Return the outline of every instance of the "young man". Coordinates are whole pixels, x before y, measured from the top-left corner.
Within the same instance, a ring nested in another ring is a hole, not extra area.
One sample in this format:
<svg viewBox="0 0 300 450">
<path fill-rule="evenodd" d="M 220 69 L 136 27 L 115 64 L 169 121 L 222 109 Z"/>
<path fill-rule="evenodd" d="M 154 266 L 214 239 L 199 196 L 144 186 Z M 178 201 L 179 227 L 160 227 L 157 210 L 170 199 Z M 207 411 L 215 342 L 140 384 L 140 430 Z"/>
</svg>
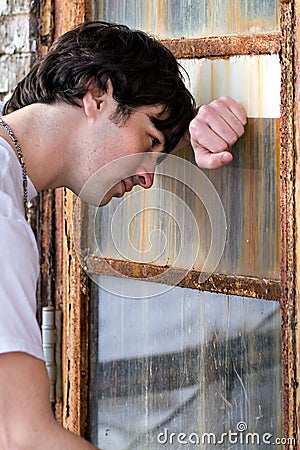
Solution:
<svg viewBox="0 0 300 450">
<path fill-rule="evenodd" d="M 138 155 L 134 159 L 128 158 L 129 164 L 117 174 L 109 171 L 104 172 L 103 186 L 110 186 L 106 190 L 99 186 L 105 194 L 100 205 L 108 203 L 113 196 L 121 196 L 136 185 L 147 188 L 152 186 L 156 160 L 164 153 L 169 153 L 184 140 L 190 140 L 195 152 L 196 163 L 203 168 L 217 168 L 233 160 L 228 148 L 243 134 L 246 118 L 243 109 L 232 98 L 224 97 L 200 108 L 196 115 L 193 98 L 184 86 L 177 62 L 168 50 L 155 40 L 142 32 L 132 31 L 125 27 L 94 22 L 85 24 L 67 33 L 58 40 L 45 58 L 35 64 L 28 76 L 19 84 L 4 110 L 5 115 L 0 122 L 0 238 L 2 265 L 0 280 L 1 315 L 0 320 L 0 449 L 71 450 L 94 448 L 91 444 L 61 428 L 53 419 L 49 405 L 49 382 L 43 358 L 39 328 L 35 319 L 35 289 L 39 272 L 37 247 L 31 230 L 25 218 L 28 200 L 40 190 L 64 186 L 79 194 L 83 186 L 97 170 L 129 155 Z M 91 191 L 86 200 L 97 204 L 99 193 Z"/>
</svg>

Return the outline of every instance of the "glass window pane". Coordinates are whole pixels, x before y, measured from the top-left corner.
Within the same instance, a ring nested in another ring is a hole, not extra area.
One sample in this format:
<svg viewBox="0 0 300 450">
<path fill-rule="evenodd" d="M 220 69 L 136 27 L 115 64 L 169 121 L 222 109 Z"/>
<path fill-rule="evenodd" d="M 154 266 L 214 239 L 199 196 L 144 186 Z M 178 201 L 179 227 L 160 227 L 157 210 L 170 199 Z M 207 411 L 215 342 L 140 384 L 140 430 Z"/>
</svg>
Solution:
<svg viewBox="0 0 300 450">
<path fill-rule="evenodd" d="M 187 448 L 215 448 L 210 445 L 219 441 L 220 448 L 230 448 L 229 437 L 221 433 L 238 433 L 239 443 L 235 449 L 249 449 L 262 438 L 264 433 L 270 433 L 273 439 L 281 436 L 282 417 L 281 412 L 281 345 L 280 308 L 277 302 L 229 296 L 179 288 L 166 289 L 164 294 L 157 296 L 154 284 L 138 281 L 99 277 L 97 281 L 100 287 L 98 291 L 99 299 L 94 301 L 94 331 L 91 342 L 93 356 L 91 370 L 92 378 L 90 388 L 91 433 L 94 444 L 105 450 L 151 450 L 179 448 L 178 439 L 191 440 Z M 137 300 L 114 295 L 106 287 L 115 283 L 118 287 L 118 292 L 130 290 L 145 293 L 144 299 Z M 201 439 L 209 446 L 201 445 Z"/>
<path fill-rule="evenodd" d="M 233 57 L 225 58 L 186 60 L 178 60 L 188 75 L 186 82 L 187 86 L 195 97 L 197 104 L 206 104 L 218 97 L 226 95 L 230 96 L 243 105 L 248 117 L 280 118 L 280 83 L 281 71 L 279 57 L 278 55 L 238 55 Z"/>
<path fill-rule="evenodd" d="M 93 208 L 89 208 L 91 227 L 90 236 L 83 251 L 85 255 L 92 253 L 97 256 L 146 263 L 163 266 L 214 272 L 232 275 L 244 275 L 280 279 L 279 156 L 280 146 L 279 134 L 280 68 L 278 56 L 250 57 L 246 56 L 214 61 L 187 61 L 183 62 L 189 73 L 191 90 L 200 104 L 220 95 L 231 95 L 244 105 L 249 117 L 245 134 L 232 149 L 234 161 L 222 169 L 202 172 L 193 165 L 171 156 L 157 167 L 154 186 L 148 191 L 136 188 L 122 199 L 115 199 L 107 206 L 93 212 Z M 205 266 L 212 243 L 216 249 L 216 255 L 212 262 Z M 193 152 L 188 148 L 179 155 L 193 162 Z M 224 209 L 225 221 L 220 220 L 223 214 L 217 212 L 218 200 Z M 216 191 L 207 189 L 210 179 Z"/>
<path fill-rule="evenodd" d="M 243 33 L 243 34 L 279 31 L 279 0 L 160 0 L 149 0 L 145 1 L 135 0 L 94 0 L 94 18 L 125 24 L 133 28 L 145 30 L 161 37 L 166 38 L 195 37 Z"/>
</svg>

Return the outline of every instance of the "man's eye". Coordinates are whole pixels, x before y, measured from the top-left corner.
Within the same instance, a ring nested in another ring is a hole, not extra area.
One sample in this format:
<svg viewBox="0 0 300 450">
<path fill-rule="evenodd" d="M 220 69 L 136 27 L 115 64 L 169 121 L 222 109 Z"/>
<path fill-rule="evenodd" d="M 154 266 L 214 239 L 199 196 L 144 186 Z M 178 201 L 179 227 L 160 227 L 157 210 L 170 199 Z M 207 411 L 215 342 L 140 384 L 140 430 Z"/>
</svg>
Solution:
<svg viewBox="0 0 300 450">
<path fill-rule="evenodd" d="M 152 145 L 152 149 L 153 148 L 161 143 L 159 141 L 156 137 L 151 136 Z"/>
</svg>

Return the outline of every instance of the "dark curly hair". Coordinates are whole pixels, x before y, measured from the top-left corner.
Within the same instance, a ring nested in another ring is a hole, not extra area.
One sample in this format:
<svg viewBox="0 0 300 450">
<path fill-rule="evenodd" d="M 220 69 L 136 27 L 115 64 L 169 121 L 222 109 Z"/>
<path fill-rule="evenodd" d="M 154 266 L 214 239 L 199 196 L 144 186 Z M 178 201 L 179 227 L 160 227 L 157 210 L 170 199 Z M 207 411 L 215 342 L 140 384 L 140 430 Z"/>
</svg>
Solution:
<svg viewBox="0 0 300 450">
<path fill-rule="evenodd" d="M 156 127 L 164 134 L 166 141 L 164 151 L 169 152 L 176 146 L 194 116 L 195 104 L 193 97 L 185 86 L 180 70 L 180 66 L 170 51 L 154 38 L 141 31 L 130 30 L 127 26 L 96 21 L 84 23 L 61 36 L 53 45 L 47 55 L 35 63 L 29 73 L 17 86 L 11 98 L 4 107 L 4 114 L 8 113 L 33 103 L 51 103 L 63 101 L 76 106 L 80 106 L 80 101 L 88 90 L 92 79 L 92 88 L 99 93 L 106 92 L 108 78 L 112 82 L 114 98 L 118 104 L 116 114 L 113 119 L 118 123 L 125 122 L 133 110 L 142 106 L 155 105 L 162 105 L 164 114 L 152 119 Z"/>
</svg>

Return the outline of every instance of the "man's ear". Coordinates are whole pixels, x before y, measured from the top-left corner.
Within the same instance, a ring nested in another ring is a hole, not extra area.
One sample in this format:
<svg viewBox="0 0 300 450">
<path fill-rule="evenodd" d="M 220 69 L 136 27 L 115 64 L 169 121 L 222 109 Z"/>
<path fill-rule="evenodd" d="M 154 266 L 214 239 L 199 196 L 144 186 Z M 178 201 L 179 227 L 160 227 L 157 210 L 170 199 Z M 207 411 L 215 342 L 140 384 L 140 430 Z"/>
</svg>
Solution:
<svg viewBox="0 0 300 450">
<path fill-rule="evenodd" d="M 94 119 L 98 111 L 101 110 L 102 104 L 107 100 L 112 97 L 113 87 L 110 79 L 108 79 L 107 84 L 107 91 L 99 95 L 99 94 L 96 90 L 92 85 L 92 80 L 90 80 L 88 89 L 86 93 L 82 99 L 82 103 L 83 109 L 87 117 Z"/>
<path fill-rule="evenodd" d="M 97 112 L 99 111 L 101 107 L 101 103 L 103 102 L 102 96 L 100 97 L 96 97 L 94 96 L 92 91 L 88 90 L 85 94 L 82 99 L 82 107 L 85 114 L 88 118 L 95 119 L 96 117 Z"/>
</svg>

